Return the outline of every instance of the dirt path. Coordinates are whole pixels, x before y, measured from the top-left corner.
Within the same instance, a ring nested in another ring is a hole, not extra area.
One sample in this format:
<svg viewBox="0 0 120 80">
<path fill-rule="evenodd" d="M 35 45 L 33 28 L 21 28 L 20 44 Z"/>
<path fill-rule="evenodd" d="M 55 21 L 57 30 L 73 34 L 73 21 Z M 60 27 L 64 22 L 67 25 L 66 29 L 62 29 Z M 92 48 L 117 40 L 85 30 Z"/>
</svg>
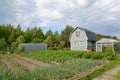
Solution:
<svg viewBox="0 0 120 80">
<path fill-rule="evenodd" d="M 113 79 L 116 74 L 120 71 L 120 65 L 106 72 L 101 76 L 97 78 L 93 79 L 94 80 L 115 80 Z"/>
</svg>

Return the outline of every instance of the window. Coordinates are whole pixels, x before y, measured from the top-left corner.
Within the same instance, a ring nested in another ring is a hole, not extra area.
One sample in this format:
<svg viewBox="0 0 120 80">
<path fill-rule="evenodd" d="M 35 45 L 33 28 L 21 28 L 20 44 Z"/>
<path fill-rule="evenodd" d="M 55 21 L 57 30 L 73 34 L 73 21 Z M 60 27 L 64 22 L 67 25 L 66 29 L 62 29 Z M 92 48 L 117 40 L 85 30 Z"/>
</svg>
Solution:
<svg viewBox="0 0 120 80">
<path fill-rule="evenodd" d="M 79 45 L 83 45 L 83 41 L 79 41 Z"/>
<path fill-rule="evenodd" d="M 76 36 L 79 37 L 80 35 L 80 31 L 76 31 Z"/>
<path fill-rule="evenodd" d="M 75 47 L 77 44 L 75 40 L 73 44 L 74 44 Z"/>
</svg>

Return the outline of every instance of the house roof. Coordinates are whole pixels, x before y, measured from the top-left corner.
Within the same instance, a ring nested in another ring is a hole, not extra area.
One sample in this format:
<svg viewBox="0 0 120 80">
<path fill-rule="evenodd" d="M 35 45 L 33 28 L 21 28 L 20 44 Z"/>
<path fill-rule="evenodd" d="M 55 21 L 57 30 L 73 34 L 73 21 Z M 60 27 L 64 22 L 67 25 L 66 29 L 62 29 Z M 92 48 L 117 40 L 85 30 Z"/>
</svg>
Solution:
<svg viewBox="0 0 120 80">
<path fill-rule="evenodd" d="M 98 41 L 95 43 L 110 43 L 119 42 L 117 40 L 105 38 L 103 38 Z"/>
<path fill-rule="evenodd" d="M 76 27 L 71 33 L 71 34 L 77 29 L 81 29 L 79 30 L 85 31 L 86 34 L 89 41 L 97 41 L 96 34 L 93 32 L 85 28 L 80 27 Z"/>
</svg>

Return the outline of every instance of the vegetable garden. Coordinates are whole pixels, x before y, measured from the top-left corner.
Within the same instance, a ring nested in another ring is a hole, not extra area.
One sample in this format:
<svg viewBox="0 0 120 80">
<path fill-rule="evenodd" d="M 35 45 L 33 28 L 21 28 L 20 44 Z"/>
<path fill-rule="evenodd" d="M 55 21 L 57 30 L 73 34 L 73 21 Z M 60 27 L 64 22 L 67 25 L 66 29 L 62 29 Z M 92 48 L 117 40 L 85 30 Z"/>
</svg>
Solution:
<svg viewBox="0 0 120 80">
<path fill-rule="evenodd" d="M 19 54 L 0 54 L 0 80 L 56 80 L 69 79 L 79 74 L 86 72 L 91 69 L 96 70 L 98 66 L 106 66 L 109 62 L 108 60 L 116 58 L 115 57 L 115 56 L 111 54 L 107 53 L 108 54 L 103 53 L 99 53 L 93 52 L 90 53 L 77 51 L 73 51 L 53 50 L 48 50 L 44 51 L 37 51 L 27 52 L 23 52 Z M 99 72 L 99 69 L 98 70 Z M 85 78 L 86 80 L 86 77 Z"/>
</svg>

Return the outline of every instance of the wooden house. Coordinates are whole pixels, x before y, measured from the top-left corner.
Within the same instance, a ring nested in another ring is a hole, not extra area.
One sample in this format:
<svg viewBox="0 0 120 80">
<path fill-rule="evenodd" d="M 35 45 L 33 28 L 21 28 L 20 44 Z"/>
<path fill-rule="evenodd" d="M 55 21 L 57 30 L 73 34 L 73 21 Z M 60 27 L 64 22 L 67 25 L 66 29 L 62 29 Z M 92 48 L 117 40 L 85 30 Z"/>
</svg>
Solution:
<svg viewBox="0 0 120 80">
<path fill-rule="evenodd" d="M 89 51 L 95 50 L 95 46 L 97 38 L 96 40 L 96 34 L 93 32 L 87 29 L 79 27 L 77 27 L 73 30 L 72 31 L 70 35 L 70 49 L 73 50 L 87 51 L 88 51 L 91 50 Z"/>
</svg>

